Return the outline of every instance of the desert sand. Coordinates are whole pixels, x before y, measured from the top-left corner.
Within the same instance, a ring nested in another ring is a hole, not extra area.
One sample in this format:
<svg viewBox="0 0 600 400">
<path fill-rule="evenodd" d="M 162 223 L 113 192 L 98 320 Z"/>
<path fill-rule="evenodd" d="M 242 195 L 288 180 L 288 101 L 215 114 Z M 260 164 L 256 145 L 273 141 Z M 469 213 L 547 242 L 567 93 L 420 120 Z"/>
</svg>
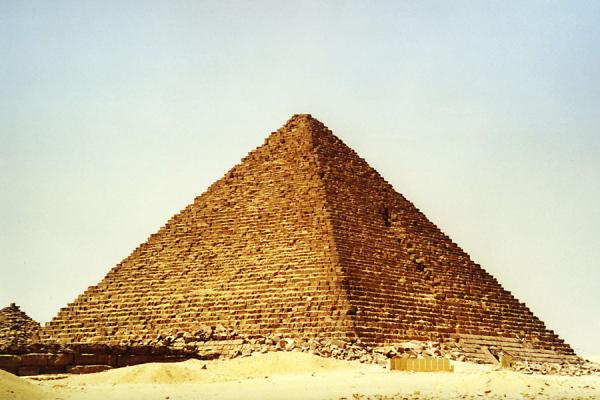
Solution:
<svg viewBox="0 0 600 400">
<path fill-rule="evenodd" d="M 35 384 L 30 382 L 26 379 L 20 378 L 2 370 L 0 370 L 0 399 L 4 400 L 5 399 L 26 400 L 33 399 L 43 399 L 47 398 L 46 392 Z"/>
<path fill-rule="evenodd" d="M 0 399 L 59 400 L 78 399 L 82 400 L 135 399 L 145 400 L 208 399 L 382 399 L 445 399 L 464 398 L 473 399 L 486 398 L 509 399 L 537 398 L 546 399 L 600 399 L 600 376 L 584 376 L 578 377 L 531 375 L 497 369 L 493 366 L 454 362 L 455 373 L 420 373 L 388 371 L 380 366 L 322 358 L 310 354 L 277 352 L 224 361 L 207 361 L 189 360 L 184 362 L 168 364 L 155 363 L 123 368 L 87 375 L 69 375 L 20 378 L 0 371 Z"/>
</svg>

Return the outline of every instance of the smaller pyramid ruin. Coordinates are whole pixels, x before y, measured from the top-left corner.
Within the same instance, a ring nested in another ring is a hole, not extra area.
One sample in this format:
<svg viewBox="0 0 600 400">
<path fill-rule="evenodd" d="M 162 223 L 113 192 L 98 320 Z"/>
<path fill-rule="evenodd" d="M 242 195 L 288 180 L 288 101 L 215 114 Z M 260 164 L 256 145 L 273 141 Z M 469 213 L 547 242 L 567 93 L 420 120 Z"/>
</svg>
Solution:
<svg viewBox="0 0 600 400">
<path fill-rule="evenodd" d="M 10 349 L 17 349 L 22 348 L 31 343 L 39 340 L 39 335 L 41 327 L 39 323 L 35 321 L 24 312 L 14 302 L 8 306 L 0 309 L 0 352 L 6 351 Z"/>
</svg>

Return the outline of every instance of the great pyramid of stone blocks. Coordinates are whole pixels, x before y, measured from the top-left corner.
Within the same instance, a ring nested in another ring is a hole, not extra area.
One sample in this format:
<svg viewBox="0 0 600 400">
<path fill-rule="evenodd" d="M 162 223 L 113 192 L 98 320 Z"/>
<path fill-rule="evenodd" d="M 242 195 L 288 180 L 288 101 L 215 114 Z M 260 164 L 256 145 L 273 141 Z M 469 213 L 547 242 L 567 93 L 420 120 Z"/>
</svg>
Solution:
<svg viewBox="0 0 600 400">
<path fill-rule="evenodd" d="M 45 339 L 61 342 L 139 343 L 165 333 L 194 331 L 200 325 L 223 325 L 249 337 L 278 334 L 360 341 L 369 345 L 385 345 L 409 339 L 433 340 L 458 339 L 475 350 L 478 346 L 500 344 L 514 351 L 542 355 L 548 359 L 574 356 L 574 351 L 543 324 L 530 310 L 507 291 L 422 213 L 319 121 L 308 115 L 296 115 L 233 168 L 110 271 L 100 283 L 90 287 L 43 328 Z"/>
</svg>

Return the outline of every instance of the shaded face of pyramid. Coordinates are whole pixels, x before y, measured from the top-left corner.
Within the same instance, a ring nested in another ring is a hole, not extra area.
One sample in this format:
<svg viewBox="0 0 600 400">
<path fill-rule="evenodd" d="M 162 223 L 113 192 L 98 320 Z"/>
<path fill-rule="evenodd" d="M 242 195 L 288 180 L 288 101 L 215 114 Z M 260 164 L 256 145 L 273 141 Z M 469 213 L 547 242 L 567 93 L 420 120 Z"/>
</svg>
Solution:
<svg viewBox="0 0 600 400">
<path fill-rule="evenodd" d="M 569 354 L 573 351 L 559 339 L 467 255 L 353 151 L 310 115 L 298 115 L 268 137 L 264 144 L 249 155 L 113 269 L 98 285 L 89 288 L 45 327 L 45 337 L 60 341 L 141 342 L 159 334 L 194 331 L 201 324 L 222 324 L 243 334 L 261 336 L 276 333 L 299 336 L 350 339 L 360 338 L 364 343 L 383 344 L 409 339 L 440 339 L 459 335 L 487 335 L 511 338 L 524 337 L 536 346 Z"/>
</svg>

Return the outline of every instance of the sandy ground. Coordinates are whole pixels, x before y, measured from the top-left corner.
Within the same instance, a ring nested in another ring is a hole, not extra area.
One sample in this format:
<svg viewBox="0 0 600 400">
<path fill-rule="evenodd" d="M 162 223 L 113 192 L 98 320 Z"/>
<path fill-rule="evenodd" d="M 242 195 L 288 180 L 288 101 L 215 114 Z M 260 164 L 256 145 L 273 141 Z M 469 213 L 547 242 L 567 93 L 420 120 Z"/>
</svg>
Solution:
<svg viewBox="0 0 600 400">
<path fill-rule="evenodd" d="M 11 399 L 20 400 L 39 399 L 46 398 L 46 391 L 25 379 L 17 377 L 0 369 L 0 399 Z"/>
<path fill-rule="evenodd" d="M 131 400 L 222 399 L 400 399 L 453 399 L 457 398 L 478 399 L 482 398 L 515 399 L 539 398 L 544 399 L 600 399 L 600 376 L 575 377 L 526 375 L 510 371 L 496 371 L 494 367 L 465 363 L 454 363 L 455 373 L 417 373 L 391 372 L 378 366 L 322 358 L 303 353 L 280 353 L 257 354 L 255 356 L 231 360 L 203 362 L 195 360 L 170 364 L 148 364 L 86 375 L 56 376 L 43 380 L 16 377 L 0 371 L 0 399 L 57 400 L 81 399 L 90 400 L 125 399 Z"/>
</svg>

